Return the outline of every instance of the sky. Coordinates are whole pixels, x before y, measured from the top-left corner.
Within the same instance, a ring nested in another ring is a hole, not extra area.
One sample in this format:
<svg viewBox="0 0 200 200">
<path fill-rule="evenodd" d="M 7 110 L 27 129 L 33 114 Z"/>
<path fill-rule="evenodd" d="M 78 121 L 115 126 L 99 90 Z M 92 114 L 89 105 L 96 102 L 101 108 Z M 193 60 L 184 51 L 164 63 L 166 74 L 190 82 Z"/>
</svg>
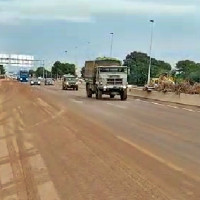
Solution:
<svg viewBox="0 0 200 200">
<path fill-rule="evenodd" d="M 75 63 L 81 68 L 84 64 L 84 60 L 93 59 L 100 56 L 110 56 L 111 37 L 110 33 L 114 33 L 113 44 L 113 51 L 112 56 L 123 60 L 131 51 L 139 51 L 149 53 L 151 30 L 151 23 L 148 21 L 152 19 L 155 21 L 153 28 L 153 37 L 152 56 L 170 63 L 174 66 L 177 61 L 184 59 L 190 59 L 200 63 L 200 0 L 103 0 L 0 0 L 0 53 L 15 54 L 29 54 L 35 56 L 36 59 L 44 59 L 46 66 L 50 66 L 57 60 Z"/>
</svg>

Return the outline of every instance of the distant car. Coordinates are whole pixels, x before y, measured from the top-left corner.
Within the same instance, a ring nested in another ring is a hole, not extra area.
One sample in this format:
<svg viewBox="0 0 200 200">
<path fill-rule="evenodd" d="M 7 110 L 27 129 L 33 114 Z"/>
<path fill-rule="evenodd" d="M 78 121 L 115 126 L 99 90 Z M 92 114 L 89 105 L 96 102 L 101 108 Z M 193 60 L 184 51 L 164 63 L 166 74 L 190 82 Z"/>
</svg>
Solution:
<svg viewBox="0 0 200 200">
<path fill-rule="evenodd" d="M 41 81 L 39 79 L 35 78 L 36 79 L 31 79 L 30 81 L 30 85 L 41 85 Z"/>
<path fill-rule="evenodd" d="M 51 78 L 46 78 L 45 81 L 45 85 L 54 85 L 54 80 Z"/>
</svg>

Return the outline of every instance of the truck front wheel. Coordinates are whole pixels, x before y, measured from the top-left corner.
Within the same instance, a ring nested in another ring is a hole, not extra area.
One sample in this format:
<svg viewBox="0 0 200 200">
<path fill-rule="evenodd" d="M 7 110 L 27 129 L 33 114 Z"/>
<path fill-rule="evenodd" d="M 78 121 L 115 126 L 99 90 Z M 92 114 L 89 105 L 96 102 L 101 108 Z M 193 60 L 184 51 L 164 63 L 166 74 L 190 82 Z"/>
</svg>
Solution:
<svg viewBox="0 0 200 200">
<path fill-rule="evenodd" d="M 98 89 L 96 92 L 96 99 L 102 99 L 102 91 Z"/>
<path fill-rule="evenodd" d="M 123 101 L 127 100 L 127 91 L 122 91 L 120 97 L 121 95 L 121 100 Z"/>
</svg>

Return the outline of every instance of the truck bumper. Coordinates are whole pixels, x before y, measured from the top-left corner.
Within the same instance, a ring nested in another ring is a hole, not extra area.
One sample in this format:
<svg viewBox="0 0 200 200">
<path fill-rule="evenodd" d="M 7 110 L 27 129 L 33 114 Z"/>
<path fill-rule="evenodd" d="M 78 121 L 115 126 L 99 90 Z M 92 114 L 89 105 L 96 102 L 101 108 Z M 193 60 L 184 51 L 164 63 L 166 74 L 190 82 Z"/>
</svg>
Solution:
<svg viewBox="0 0 200 200">
<path fill-rule="evenodd" d="M 65 85 L 64 88 L 67 89 L 73 89 L 78 88 L 78 85 Z"/>
<path fill-rule="evenodd" d="M 123 87 L 123 86 L 118 87 L 114 86 L 115 87 L 109 86 L 104 87 L 106 86 L 98 88 L 101 90 L 103 94 L 106 94 L 111 95 L 109 94 L 117 95 L 122 94 L 120 93 L 127 90 L 127 87 Z"/>
</svg>

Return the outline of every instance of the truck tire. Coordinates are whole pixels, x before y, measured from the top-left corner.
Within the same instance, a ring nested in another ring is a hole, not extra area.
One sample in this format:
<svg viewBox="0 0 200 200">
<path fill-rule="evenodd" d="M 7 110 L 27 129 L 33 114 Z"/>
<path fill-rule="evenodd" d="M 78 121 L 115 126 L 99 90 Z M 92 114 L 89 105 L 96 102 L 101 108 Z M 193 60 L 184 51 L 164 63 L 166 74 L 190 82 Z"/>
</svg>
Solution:
<svg viewBox="0 0 200 200">
<path fill-rule="evenodd" d="M 89 89 L 89 84 L 87 82 L 86 86 L 86 90 L 87 96 L 88 98 L 92 98 L 92 92 L 90 88 Z"/>
<path fill-rule="evenodd" d="M 110 97 L 110 98 L 114 98 L 116 96 L 111 94 Z"/>
<path fill-rule="evenodd" d="M 127 100 L 127 91 L 122 91 L 120 97 L 121 95 L 121 100 L 123 101 Z"/>
<path fill-rule="evenodd" d="M 76 87 L 77 92 L 78 91 L 78 87 Z"/>
<path fill-rule="evenodd" d="M 88 98 L 92 98 L 92 92 L 88 87 L 87 92 L 87 96 Z"/>
<path fill-rule="evenodd" d="M 98 89 L 96 92 L 96 99 L 102 99 L 102 91 Z"/>
</svg>

